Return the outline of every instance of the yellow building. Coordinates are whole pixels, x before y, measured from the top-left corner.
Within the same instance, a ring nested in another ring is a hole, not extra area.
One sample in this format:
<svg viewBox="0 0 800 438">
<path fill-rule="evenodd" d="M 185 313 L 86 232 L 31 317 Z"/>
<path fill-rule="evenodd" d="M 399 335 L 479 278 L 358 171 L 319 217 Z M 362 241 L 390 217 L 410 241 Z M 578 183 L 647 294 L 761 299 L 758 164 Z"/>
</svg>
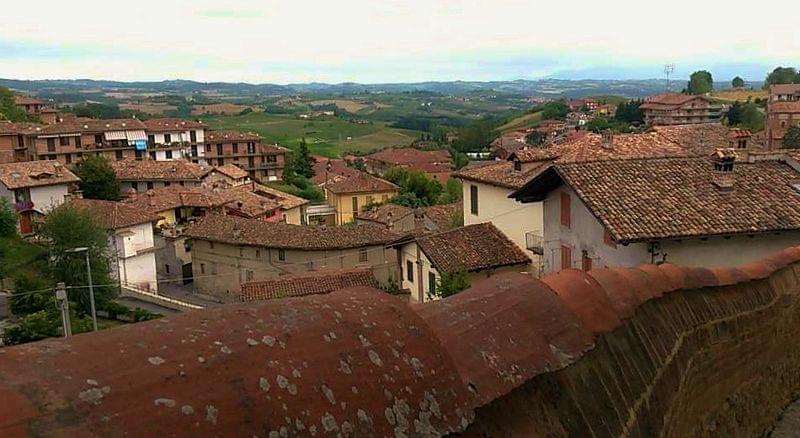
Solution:
<svg viewBox="0 0 800 438">
<path fill-rule="evenodd" d="M 355 221 L 356 216 L 369 204 L 387 201 L 398 194 L 398 186 L 385 180 L 375 177 L 363 172 L 341 179 L 325 186 L 325 191 L 328 204 L 334 208 L 335 224 L 340 225 Z"/>
</svg>

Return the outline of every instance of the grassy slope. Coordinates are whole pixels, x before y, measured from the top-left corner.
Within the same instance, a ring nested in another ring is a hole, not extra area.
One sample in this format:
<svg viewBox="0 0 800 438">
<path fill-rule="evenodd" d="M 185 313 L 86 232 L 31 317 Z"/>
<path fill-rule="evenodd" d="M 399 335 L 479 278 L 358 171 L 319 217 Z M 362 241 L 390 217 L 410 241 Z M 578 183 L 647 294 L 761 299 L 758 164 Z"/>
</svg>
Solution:
<svg viewBox="0 0 800 438">
<path fill-rule="evenodd" d="M 768 97 L 768 91 L 761 89 L 726 89 L 712 92 L 711 97 L 714 99 L 724 102 L 732 102 L 736 101 L 745 102 L 750 98 L 754 99 L 761 98 L 763 99 Z"/>
<path fill-rule="evenodd" d="M 202 118 L 211 128 L 250 131 L 260 134 L 266 141 L 277 142 L 284 146 L 294 149 L 298 147 L 304 136 L 312 153 L 334 157 L 348 150 L 368 151 L 391 146 L 407 146 L 419 136 L 418 132 L 387 127 L 384 122 L 375 122 L 369 125 L 359 125 L 334 117 L 326 117 L 308 120 L 299 119 L 291 115 L 258 113 L 254 112 L 245 115 L 225 116 L 210 116 Z"/>
<path fill-rule="evenodd" d="M 0 253 L 0 265 L 2 265 L 2 271 L 9 275 L 13 274 L 20 271 L 35 274 L 40 272 L 40 264 L 44 263 L 43 258 L 45 253 L 45 249 L 39 246 L 27 242 L 17 237 L 11 238 L 0 238 L 0 247 L 4 248 Z"/>
<path fill-rule="evenodd" d="M 516 129 L 532 127 L 537 125 L 541 120 L 541 112 L 536 112 L 532 113 L 527 113 L 513 119 L 497 128 L 499 131 L 504 132 L 511 131 Z"/>
</svg>

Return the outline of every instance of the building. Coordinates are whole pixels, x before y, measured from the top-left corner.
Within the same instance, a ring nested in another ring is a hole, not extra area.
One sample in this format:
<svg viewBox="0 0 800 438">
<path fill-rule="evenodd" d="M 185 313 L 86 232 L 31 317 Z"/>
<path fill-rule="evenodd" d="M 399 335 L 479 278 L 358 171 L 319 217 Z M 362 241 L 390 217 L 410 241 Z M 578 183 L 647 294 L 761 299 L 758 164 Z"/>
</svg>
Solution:
<svg viewBox="0 0 800 438">
<path fill-rule="evenodd" d="M 66 165 L 79 162 L 87 154 L 94 154 L 98 156 L 103 156 L 110 161 L 117 161 L 125 159 L 141 159 L 145 157 L 147 152 L 147 137 L 144 123 L 136 119 L 108 119 L 100 120 L 84 118 L 75 118 L 71 120 L 41 127 L 37 132 L 32 147 L 29 152 L 33 159 L 43 159 L 56 160 Z"/>
<path fill-rule="evenodd" d="M 387 148 L 362 157 L 367 172 L 382 176 L 391 168 L 394 167 L 425 172 L 443 184 L 449 178 L 453 168 L 452 156 L 448 150 L 422 150 L 414 148 Z"/>
<path fill-rule="evenodd" d="M 83 199 L 72 199 L 69 204 L 76 208 L 88 211 L 100 226 L 108 232 L 108 254 L 114 260 L 111 264 L 113 278 L 118 280 L 121 287 L 154 292 L 158 292 L 158 284 L 153 229 L 152 223 L 157 219 L 147 212 L 123 203 L 111 201 Z"/>
<path fill-rule="evenodd" d="M 343 159 L 335 158 L 330 158 L 319 156 L 314 156 L 314 166 L 313 164 L 314 175 L 310 180 L 317 186 L 323 187 L 328 183 L 335 182 L 345 178 L 359 174 L 359 170 L 349 166 L 347 162 Z"/>
<path fill-rule="evenodd" d="M 411 233 L 418 235 L 445 231 L 457 227 L 462 215 L 462 206 L 460 202 L 451 204 L 414 208 L 389 203 L 367 209 L 357 216 L 357 223 L 373 223 L 382 225 L 391 231 L 402 234 Z"/>
<path fill-rule="evenodd" d="M 186 234 L 191 240 L 192 266 L 196 291 L 225 298 L 238 296 L 241 283 L 273 279 L 285 274 L 299 274 L 309 272 L 361 268 L 370 270 L 378 281 L 384 283 L 395 275 L 397 260 L 395 251 L 384 246 L 400 236 L 379 225 L 352 225 L 341 227 L 298 225 L 266 222 L 223 215 L 208 215 L 187 229 Z"/>
<path fill-rule="evenodd" d="M 157 118 L 144 121 L 147 137 L 147 143 L 148 153 L 151 159 L 157 161 L 167 161 L 177 159 L 185 159 L 197 163 L 205 163 L 205 126 L 202 122 L 173 118 Z"/>
<path fill-rule="evenodd" d="M 214 167 L 214 169 L 205 176 L 204 181 L 208 186 L 237 186 L 249 183 L 250 179 L 249 173 L 243 169 L 233 164 L 224 164 L 226 165 Z"/>
<path fill-rule="evenodd" d="M 350 269 L 337 271 L 320 271 L 301 274 L 291 274 L 280 276 L 274 279 L 259 281 L 247 282 L 242 284 L 238 299 L 243 302 L 256 301 L 311 295 L 325 294 L 349 287 L 364 286 L 378 289 L 379 285 L 372 272 L 366 269 Z"/>
<path fill-rule="evenodd" d="M 493 156 L 501 160 L 505 160 L 514 152 L 519 149 L 529 146 L 527 142 L 527 136 L 533 131 L 528 129 L 521 129 L 504 133 L 503 133 L 496 138 L 490 143 L 489 148 Z"/>
<path fill-rule="evenodd" d="M 17 123 L 5 121 L 0 121 L 0 164 L 24 161 L 29 161 L 31 157 L 29 152 L 33 146 L 33 137 L 40 125 L 32 123 Z"/>
<path fill-rule="evenodd" d="M 0 164 L 0 197 L 8 200 L 19 215 L 19 229 L 22 234 L 29 234 L 33 232 L 33 222 L 54 208 L 64 203 L 79 181 L 78 177 L 57 161 L 44 160 L 6 164 Z"/>
<path fill-rule="evenodd" d="M 14 100 L 16 105 L 23 107 L 26 113 L 36 119 L 45 124 L 53 124 L 57 122 L 58 116 L 58 110 L 52 108 L 45 102 L 39 99 L 21 95 L 15 95 Z"/>
<path fill-rule="evenodd" d="M 710 157 L 673 157 L 562 163 L 555 163 L 511 195 L 521 203 L 542 203 L 544 215 L 544 246 L 545 270 L 549 272 L 571 267 L 587 270 L 605 266 L 636 266 L 642 263 L 660 263 L 666 261 L 687 266 L 722 267 L 743 264 L 800 243 L 800 165 L 796 154 L 779 157 L 751 155 L 749 161 L 738 160 L 733 149 L 724 149 Z"/>
<path fill-rule="evenodd" d="M 251 178 L 258 180 L 262 179 L 272 181 L 280 179 L 288 150 L 276 144 L 264 144 L 258 134 L 232 131 L 210 131 L 206 133 L 205 157 L 209 164 L 217 166 L 223 166 L 227 164 L 233 164 L 244 169 L 249 173 Z"/>
<path fill-rule="evenodd" d="M 664 93 L 646 98 L 644 103 L 639 107 L 644 114 L 645 123 L 649 125 L 667 125 L 710 123 L 719 122 L 722 106 L 713 104 L 708 98 L 703 96 L 675 93 Z"/>
<path fill-rule="evenodd" d="M 380 202 L 385 203 L 391 198 L 398 194 L 399 187 L 388 181 L 370 175 L 364 172 L 360 172 L 354 175 L 328 184 L 324 187 L 327 203 L 331 208 L 324 219 L 328 224 L 332 215 L 334 224 L 339 225 L 355 221 L 357 216 L 367 205 Z"/>
<path fill-rule="evenodd" d="M 491 223 L 482 223 L 461 227 L 448 231 L 417 237 L 410 236 L 391 243 L 390 247 L 397 249 L 398 264 L 400 268 L 401 288 L 411 290 L 411 301 L 422 302 L 438 298 L 442 295 L 436 291 L 444 273 L 452 274 L 462 271 L 467 273 L 471 283 L 491 275 L 496 272 L 511 269 L 525 272 L 531 261 L 519 247 Z"/>
<path fill-rule="evenodd" d="M 122 195 L 130 194 L 134 192 L 141 193 L 148 190 L 175 185 L 186 187 L 196 187 L 202 185 L 213 171 L 212 167 L 191 162 L 183 159 L 168 161 L 156 161 L 148 159 L 141 160 L 125 159 L 125 160 L 110 162 L 111 166 L 114 170 L 116 178 L 120 185 Z"/>
<path fill-rule="evenodd" d="M 767 106 L 767 119 L 766 123 L 767 137 L 767 145 L 769 149 L 779 149 L 783 147 L 783 137 L 790 126 L 800 126 L 800 84 L 777 84 L 770 86 L 770 94 Z"/>
</svg>

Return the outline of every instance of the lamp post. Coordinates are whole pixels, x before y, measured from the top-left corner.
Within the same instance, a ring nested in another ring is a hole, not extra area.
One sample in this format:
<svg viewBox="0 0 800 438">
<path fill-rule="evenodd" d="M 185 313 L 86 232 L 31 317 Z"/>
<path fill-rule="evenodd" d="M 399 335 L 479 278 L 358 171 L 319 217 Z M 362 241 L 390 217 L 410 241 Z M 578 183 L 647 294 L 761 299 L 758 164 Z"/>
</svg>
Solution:
<svg viewBox="0 0 800 438">
<path fill-rule="evenodd" d="M 90 303 L 93 326 L 93 331 L 98 331 L 97 320 L 95 304 L 95 300 L 92 280 L 90 260 L 89 257 L 89 247 L 75 247 L 64 251 L 67 253 L 85 253 L 85 258 L 86 262 L 87 272 L 88 285 L 90 297 Z"/>
</svg>

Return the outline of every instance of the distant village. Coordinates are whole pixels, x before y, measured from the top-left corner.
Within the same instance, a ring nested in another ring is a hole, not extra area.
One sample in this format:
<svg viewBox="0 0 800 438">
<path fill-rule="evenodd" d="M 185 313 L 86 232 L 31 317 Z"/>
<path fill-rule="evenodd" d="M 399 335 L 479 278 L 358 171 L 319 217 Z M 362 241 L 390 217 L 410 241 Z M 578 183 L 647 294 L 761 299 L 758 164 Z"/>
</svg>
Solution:
<svg viewBox="0 0 800 438">
<path fill-rule="evenodd" d="M 613 116 L 617 107 L 592 98 L 567 100 L 568 114 L 562 119 L 544 119 L 534 127 L 503 132 L 468 164 L 458 169 L 449 150 L 432 148 L 420 141 L 413 147 L 383 149 L 366 155 L 333 158 L 311 156 L 310 183 L 324 194 L 323 199 L 308 199 L 277 187 L 297 152 L 265 141 L 256 133 L 214 130 L 197 120 L 174 118 L 89 119 L 65 113 L 43 101 L 17 94 L 15 103 L 39 122 L 0 122 L 0 198 L 5 198 L 16 216 L 19 236 L 36 242 L 38 225 L 52 212 L 66 207 L 88 212 L 107 233 L 111 274 L 122 295 L 176 311 L 222 304 L 327 293 L 340 288 L 361 285 L 377 288 L 412 302 L 426 302 L 459 292 L 478 280 L 506 271 L 525 272 L 535 277 L 564 270 L 669 263 L 698 267 L 739 266 L 800 242 L 800 150 L 783 146 L 784 135 L 800 122 L 800 84 L 771 85 L 764 131 L 755 132 L 721 123 L 726 108 L 703 95 L 668 93 L 647 97 L 638 107 L 644 123 L 636 132 L 593 132 L 585 127 L 593 118 Z M 410 206 L 395 201 L 404 191 L 395 177 L 398 171 L 418 172 L 443 185 L 453 178 L 462 184 L 453 200 Z M 83 192 L 76 167 L 88 157 L 103 157 L 112 170 L 120 200 L 92 199 Z M 452 132 L 443 141 L 455 141 Z"/>
</svg>

